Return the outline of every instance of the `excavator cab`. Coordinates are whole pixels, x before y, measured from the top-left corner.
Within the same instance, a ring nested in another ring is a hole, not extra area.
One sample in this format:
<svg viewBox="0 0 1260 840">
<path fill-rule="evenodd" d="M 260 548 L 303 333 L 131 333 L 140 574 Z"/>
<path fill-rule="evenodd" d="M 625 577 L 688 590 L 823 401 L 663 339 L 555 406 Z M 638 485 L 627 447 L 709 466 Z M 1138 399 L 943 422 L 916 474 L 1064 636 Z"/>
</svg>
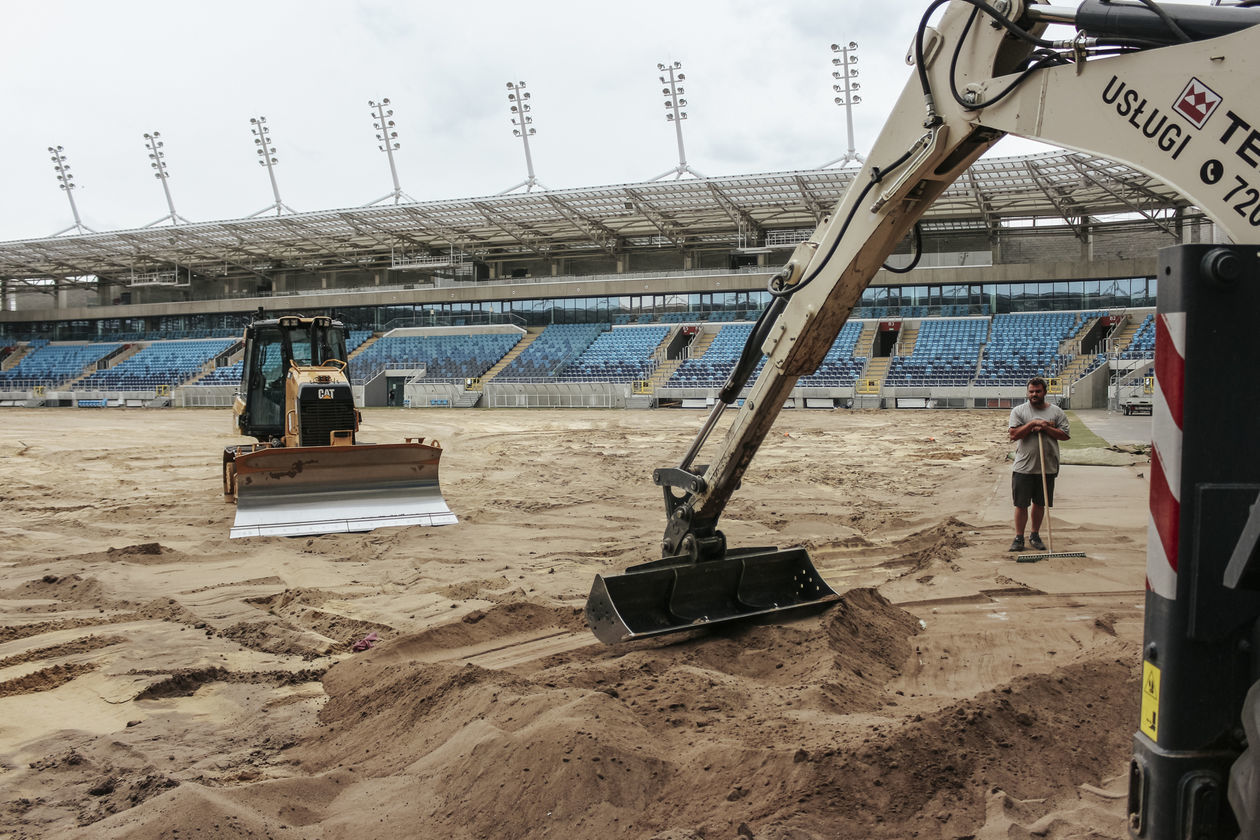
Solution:
<svg viewBox="0 0 1260 840">
<path fill-rule="evenodd" d="M 348 358 L 345 325 L 327 316 L 257 319 L 246 328 L 242 380 L 233 408 L 236 430 L 259 443 L 226 447 L 223 455 L 224 498 L 238 506 L 230 537 L 293 536 L 366 531 L 388 526 L 455 524 L 456 520 L 437 484 L 441 444 L 414 437 L 397 444 L 369 444 L 357 440 L 361 420 L 346 371 Z"/>
</svg>

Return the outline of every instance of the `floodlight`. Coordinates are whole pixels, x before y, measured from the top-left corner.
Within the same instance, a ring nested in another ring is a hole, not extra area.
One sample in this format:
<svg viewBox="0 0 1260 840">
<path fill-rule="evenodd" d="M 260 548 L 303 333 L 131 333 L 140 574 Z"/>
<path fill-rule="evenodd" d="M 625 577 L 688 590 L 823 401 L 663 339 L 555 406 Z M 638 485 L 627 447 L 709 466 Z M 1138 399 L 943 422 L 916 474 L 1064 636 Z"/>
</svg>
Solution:
<svg viewBox="0 0 1260 840">
<path fill-rule="evenodd" d="M 679 72 L 682 66 L 680 61 L 675 61 L 669 65 L 658 63 L 658 70 L 668 74 L 659 76 L 659 80 L 663 85 L 662 94 L 665 98 L 664 105 L 667 111 L 666 116 L 667 122 L 674 124 L 679 158 L 679 166 L 649 180 L 655 180 L 673 174 L 678 177 L 688 173 L 696 177 L 704 177 L 686 164 L 685 150 L 681 130 L 681 121 L 687 118 L 687 113 L 681 110 L 689 104 L 682 96 L 686 90 L 678 83 L 685 79 L 685 74 Z"/>
<path fill-rule="evenodd" d="M 399 149 L 401 144 L 397 142 L 398 133 L 392 130 L 396 124 L 391 118 L 395 113 L 386 107 L 390 104 L 390 98 L 382 98 L 379 103 L 374 100 L 369 100 L 369 106 L 374 109 L 374 119 L 373 126 L 377 131 L 378 149 L 387 155 L 394 190 L 385 196 L 368 204 L 370 206 L 392 198 L 397 205 L 403 197 L 414 203 L 415 200 L 402 191 L 399 182 L 396 163 L 393 152 Z"/>
<path fill-rule="evenodd" d="M 833 100 L 836 105 L 844 107 L 848 134 L 848 150 L 843 156 L 820 167 L 825 168 L 836 163 L 861 162 L 865 159 L 856 152 L 853 133 L 852 106 L 861 102 L 861 97 L 855 93 L 861 88 L 855 80 L 860 74 L 856 66 L 859 57 L 853 52 L 858 46 L 856 42 L 850 41 L 844 46 L 832 43 L 831 51 L 837 55 L 831 60 L 833 66 L 839 68 L 830 74 L 840 84 L 833 84 L 833 89 L 838 95 Z"/>
<path fill-rule="evenodd" d="M 532 109 L 528 101 L 531 97 L 531 93 L 525 90 L 526 81 L 507 82 L 506 87 L 508 91 L 507 97 L 509 104 L 510 121 L 513 126 L 513 136 L 521 138 L 527 167 L 527 176 L 525 180 L 499 193 L 504 195 L 522 187 L 528 192 L 536 186 L 546 189 L 536 177 L 534 171 L 531 152 L 528 141 L 537 131 L 529 125 L 534 121 L 528 114 Z"/>
<path fill-rule="evenodd" d="M 276 148 L 271 144 L 270 129 L 266 124 L 268 119 L 264 116 L 250 117 L 250 124 L 255 127 L 250 130 L 255 136 L 253 143 L 258 147 L 255 151 L 259 158 L 257 163 L 266 169 L 272 189 L 274 200 L 273 204 L 249 216 L 251 218 L 273 210 L 280 216 L 286 210 L 291 213 L 295 212 L 282 202 L 275 173 L 274 167 L 279 161 L 276 155 Z"/>
<path fill-rule="evenodd" d="M 93 232 L 82 223 L 72 191 L 77 188 L 69 163 L 63 153 L 65 147 L 58 145 L 48 147 L 54 167 L 59 187 L 66 195 L 71 208 L 74 224 L 70 227 L 58 232 L 53 236 L 57 236 L 72 231 L 79 233 L 88 233 Z"/>
<path fill-rule="evenodd" d="M 164 152 L 160 151 L 164 146 L 164 142 L 160 140 L 161 134 L 157 131 L 143 134 L 151 161 L 150 167 L 154 170 L 154 177 L 161 182 L 169 211 L 167 215 L 145 226 L 149 227 L 167 221 L 174 225 L 188 221 L 176 212 L 168 181 L 169 175 Z"/>
</svg>

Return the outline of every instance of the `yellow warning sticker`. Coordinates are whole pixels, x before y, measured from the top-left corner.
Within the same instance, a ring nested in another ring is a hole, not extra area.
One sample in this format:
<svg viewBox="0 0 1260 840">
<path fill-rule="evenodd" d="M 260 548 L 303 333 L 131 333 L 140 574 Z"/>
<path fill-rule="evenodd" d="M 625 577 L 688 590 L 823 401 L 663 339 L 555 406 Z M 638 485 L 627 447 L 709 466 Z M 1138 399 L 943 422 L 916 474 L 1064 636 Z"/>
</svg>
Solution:
<svg viewBox="0 0 1260 840">
<path fill-rule="evenodd" d="M 1154 741 L 1158 742 L 1158 722 L 1160 683 L 1160 669 L 1149 661 L 1144 661 L 1143 665 L 1140 731 Z"/>
</svg>

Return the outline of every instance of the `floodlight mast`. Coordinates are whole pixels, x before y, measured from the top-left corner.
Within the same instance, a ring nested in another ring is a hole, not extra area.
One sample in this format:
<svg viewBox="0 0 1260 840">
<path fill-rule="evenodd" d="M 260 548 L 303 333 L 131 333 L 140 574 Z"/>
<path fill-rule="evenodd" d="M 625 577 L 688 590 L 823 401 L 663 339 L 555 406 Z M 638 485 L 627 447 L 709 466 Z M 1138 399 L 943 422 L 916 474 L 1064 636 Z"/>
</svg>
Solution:
<svg viewBox="0 0 1260 840">
<path fill-rule="evenodd" d="M 681 121 L 687 119 L 687 113 L 681 109 L 689 104 L 682 96 L 686 91 L 679 83 L 685 80 L 685 76 L 681 71 L 682 65 L 678 60 L 669 65 L 658 63 L 658 70 L 669 75 L 659 76 L 660 82 L 665 86 L 662 91 L 665 98 L 666 120 L 675 126 L 679 162 L 676 167 L 648 180 L 655 181 L 670 175 L 680 178 L 686 173 L 698 178 L 706 177 L 687 164 L 681 125 Z"/>
<path fill-rule="evenodd" d="M 187 219 L 177 214 L 168 182 L 169 175 L 165 161 L 165 154 L 162 150 L 164 144 L 159 131 L 143 134 L 151 163 L 151 168 L 155 170 L 154 177 L 161 182 L 169 211 L 167 215 L 145 226 L 150 227 L 169 221 L 174 225 L 181 222 L 188 223 Z"/>
<path fill-rule="evenodd" d="M 370 99 L 368 103 L 373 110 L 374 127 L 377 131 L 376 138 L 380 142 L 379 149 L 387 155 L 393 186 L 392 192 L 365 205 L 369 207 L 391 199 L 395 205 L 403 199 L 414 204 L 416 200 L 401 190 L 393 152 L 400 148 L 395 129 L 395 123 L 391 118 L 394 113 L 390 106 L 390 98 L 384 98 L 379 102 Z"/>
<path fill-rule="evenodd" d="M 64 147 L 58 145 L 48 147 L 60 187 L 65 193 L 69 202 L 74 221 L 73 225 L 55 233 L 51 236 L 60 236 L 71 231 L 82 234 L 95 232 L 83 224 L 72 192 L 77 186 L 74 182 L 74 177 L 71 172 L 71 168 L 64 154 Z"/>
<path fill-rule="evenodd" d="M 278 161 L 275 147 L 271 144 L 270 133 L 265 116 L 250 117 L 251 132 L 254 136 L 254 143 L 257 147 L 256 152 L 259 157 L 258 163 L 266 169 L 269 177 L 274 199 L 273 204 L 247 217 L 252 218 L 274 210 L 277 215 L 281 215 L 285 212 L 294 213 L 293 209 L 284 204 L 281 199 L 274 168 Z"/>
<path fill-rule="evenodd" d="M 505 195 L 523 187 L 529 192 L 536 186 L 543 190 L 549 189 L 537 179 L 535 175 L 529 143 L 529 137 L 535 134 L 535 130 L 532 126 L 531 107 L 529 103 L 530 93 L 524 90 L 526 86 L 526 81 L 507 82 L 507 97 L 510 104 L 511 123 L 515 126 L 512 133 L 522 139 L 527 170 L 527 179 L 499 193 Z"/>
<path fill-rule="evenodd" d="M 846 120 L 848 147 L 844 155 L 819 167 L 823 169 L 839 163 L 843 165 L 849 163 L 865 163 L 865 158 L 856 152 L 852 112 L 852 106 L 861 102 L 861 96 L 856 92 L 861 89 L 857 80 L 859 73 L 857 67 L 858 57 L 855 51 L 859 47 L 856 42 L 850 41 L 847 45 L 831 44 L 831 51 L 837 55 L 832 60 L 832 65 L 838 69 L 833 71 L 831 76 L 839 82 L 833 85 L 833 89 L 838 95 L 833 99 L 836 104 L 844 107 Z"/>
</svg>

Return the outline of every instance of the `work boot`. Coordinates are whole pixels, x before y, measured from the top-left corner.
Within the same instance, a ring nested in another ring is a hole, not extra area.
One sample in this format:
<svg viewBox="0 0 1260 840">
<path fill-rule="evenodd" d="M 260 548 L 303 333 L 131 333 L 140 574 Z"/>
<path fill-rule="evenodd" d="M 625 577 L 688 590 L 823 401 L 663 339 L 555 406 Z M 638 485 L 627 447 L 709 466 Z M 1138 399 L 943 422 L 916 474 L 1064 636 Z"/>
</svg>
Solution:
<svg viewBox="0 0 1260 840">
<path fill-rule="evenodd" d="M 1041 539 L 1038 532 L 1032 532 L 1029 537 L 1029 543 L 1034 550 L 1041 551 L 1046 551 L 1046 546 Z"/>
<path fill-rule="evenodd" d="M 1014 539 L 1009 549 L 1010 552 L 1014 552 L 1023 551 L 1025 548 L 1025 543 L 1023 535 L 1017 535 Z"/>
</svg>

